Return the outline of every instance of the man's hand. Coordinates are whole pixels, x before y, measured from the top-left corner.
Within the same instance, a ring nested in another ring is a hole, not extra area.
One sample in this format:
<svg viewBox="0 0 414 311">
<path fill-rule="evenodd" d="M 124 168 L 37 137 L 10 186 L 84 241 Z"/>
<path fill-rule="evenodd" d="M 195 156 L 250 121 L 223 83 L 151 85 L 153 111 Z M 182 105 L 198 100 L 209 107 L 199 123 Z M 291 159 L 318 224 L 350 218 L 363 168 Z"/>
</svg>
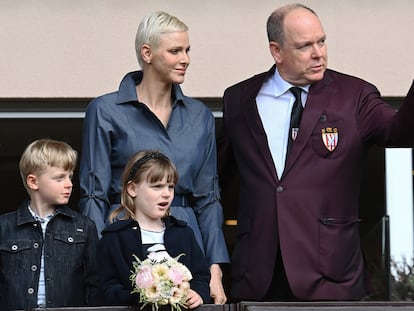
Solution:
<svg viewBox="0 0 414 311">
<path fill-rule="evenodd" d="M 225 304 L 227 300 L 227 298 L 225 294 L 222 282 L 222 272 L 221 268 L 219 264 L 212 264 L 210 267 L 211 280 L 210 281 L 210 294 L 214 302 L 214 304 Z"/>
</svg>

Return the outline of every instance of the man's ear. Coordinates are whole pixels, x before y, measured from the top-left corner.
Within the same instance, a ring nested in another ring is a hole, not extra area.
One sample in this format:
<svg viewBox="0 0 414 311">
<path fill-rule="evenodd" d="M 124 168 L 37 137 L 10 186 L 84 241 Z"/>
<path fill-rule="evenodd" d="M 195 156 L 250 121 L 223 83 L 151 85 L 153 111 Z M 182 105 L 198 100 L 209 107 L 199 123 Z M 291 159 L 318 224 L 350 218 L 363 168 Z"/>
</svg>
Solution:
<svg viewBox="0 0 414 311">
<path fill-rule="evenodd" d="M 269 43 L 269 49 L 271 54 L 274 59 L 276 64 L 280 64 L 283 60 L 283 52 L 281 47 L 279 43 L 272 41 L 270 42 Z"/>
<path fill-rule="evenodd" d="M 33 174 L 28 174 L 26 178 L 26 183 L 28 188 L 33 190 L 37 190 L 38 188 L 38 181 L 37 177 Z"/>
</svg>

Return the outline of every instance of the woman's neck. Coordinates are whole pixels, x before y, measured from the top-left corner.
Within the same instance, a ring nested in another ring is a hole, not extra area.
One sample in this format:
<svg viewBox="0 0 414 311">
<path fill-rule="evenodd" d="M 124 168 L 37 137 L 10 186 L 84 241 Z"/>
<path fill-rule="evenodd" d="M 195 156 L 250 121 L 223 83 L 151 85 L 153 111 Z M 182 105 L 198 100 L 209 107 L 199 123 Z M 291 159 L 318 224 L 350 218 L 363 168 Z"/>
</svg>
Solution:
<svg viewBox="0 0 414 311">
<path fill-rule="evenodd" d="M 137 85 L 136 89 L 138 101 L 146 105 L 157 117 L 162 123 L 165 127 L 167 125 L 172 111 L 172 105 L 171 92 L 172 86 L 161 83 L 149 83 L 144 78 L 141 83 Z"/>
<path fill-rule="evenodd" d="M 163 81 L 151 77 L 149 72 L 144 75 L 142 81 L 136 86 L 137 96 L 139 101 L 145 104 L 151 108 L 158 109 L 161 107 L 171 106 L 171 97 L 172 83 L 166 83 Z"/>
</svg>

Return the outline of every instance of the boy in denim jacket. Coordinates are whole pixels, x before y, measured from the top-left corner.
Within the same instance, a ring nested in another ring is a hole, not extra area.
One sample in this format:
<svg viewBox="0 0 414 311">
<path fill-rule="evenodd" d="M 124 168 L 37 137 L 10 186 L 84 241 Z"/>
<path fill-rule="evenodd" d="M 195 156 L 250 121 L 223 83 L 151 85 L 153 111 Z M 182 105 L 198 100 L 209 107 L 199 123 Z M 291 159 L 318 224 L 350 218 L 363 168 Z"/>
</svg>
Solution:
<svg viewBox="0 0 414 311">
<path fill-rule="evenodd" d="M 99 286 L 97 276 L 97 234 L 95 224 L 67 206 L 72 190 L 72 178 L 77 159 L 77 153 L 66 143 L 48 139 L 41 139 L 31 143 L 22 154 L 19 165 L 21 177 L 30 199 L 22 204 L 18 210 L 0 216 L 0 305 L 3 309 L 29 309 L 39 307 L 55 307 L 99 305 Z"/>
</svg>

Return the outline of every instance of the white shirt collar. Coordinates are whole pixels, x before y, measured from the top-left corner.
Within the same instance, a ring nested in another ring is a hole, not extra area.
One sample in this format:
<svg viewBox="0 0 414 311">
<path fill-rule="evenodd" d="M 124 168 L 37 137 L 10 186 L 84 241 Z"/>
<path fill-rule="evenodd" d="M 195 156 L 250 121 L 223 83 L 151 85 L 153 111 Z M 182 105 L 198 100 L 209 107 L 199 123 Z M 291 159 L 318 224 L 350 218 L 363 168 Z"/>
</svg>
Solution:
<svg viewBox="0 0 414 311">
<path fill-rule="evenodd" d="M 30 204 L 28 206 L 29 211 L 35 220 L 41 222 L 41 223 L 50 221 L 53 217 L 54 217 L 55 213 L 50 214 L 44 217 L 39 216 L 38 214 L 31 209 Z"/>
<path fill-rule="evenodd" d="M 279 96 L 285 93 L 292 87 L 294 87 L 295 86 L 291 84 L 282 78 L 279 73 L 277 67 L 276 68 L 273 77 L 272 76 L 274 91 L 274 96 L 278 97 Z M 310 84 L 305 86 L 299 86 L 307 93 L 309 92 Z"/>
</svg>

